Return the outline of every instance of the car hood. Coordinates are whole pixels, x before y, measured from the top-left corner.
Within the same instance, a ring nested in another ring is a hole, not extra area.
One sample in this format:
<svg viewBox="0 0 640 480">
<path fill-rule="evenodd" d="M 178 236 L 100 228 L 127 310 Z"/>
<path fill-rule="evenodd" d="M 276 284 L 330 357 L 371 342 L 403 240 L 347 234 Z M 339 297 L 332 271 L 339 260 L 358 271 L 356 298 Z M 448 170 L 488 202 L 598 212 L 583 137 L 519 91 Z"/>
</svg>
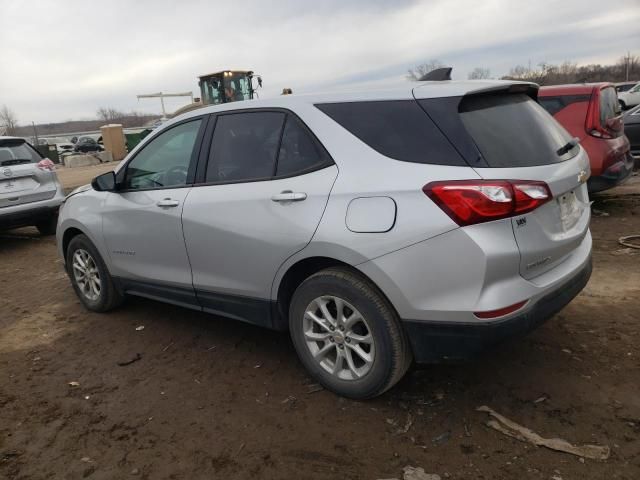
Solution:
<svg viewBox="0 0 640 480">
<path fill-rule="evenodd" d="M 65 200 L 69 198 L 74 195 L 82 193 L 92 189 L 91 184 L 87 184 L 76 188 L 68 194 L 65 198 Z"/>
</svg>

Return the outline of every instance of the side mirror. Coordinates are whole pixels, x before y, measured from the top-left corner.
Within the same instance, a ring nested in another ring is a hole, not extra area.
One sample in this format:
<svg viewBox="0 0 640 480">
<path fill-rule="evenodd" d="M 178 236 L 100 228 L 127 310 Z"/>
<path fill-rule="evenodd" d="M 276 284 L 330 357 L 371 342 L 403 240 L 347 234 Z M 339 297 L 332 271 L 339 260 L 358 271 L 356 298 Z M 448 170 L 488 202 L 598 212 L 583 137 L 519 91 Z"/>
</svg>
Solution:
<svg viewBox="0 0 640 480">
<path fill-rule="evenodd" d="M 93 179 L 91 183 L 92 188 L 97 191 L 107 191 L 107 192 L 116 190 L 116 179 L 115 172 L 111 171 L 98 176 Z"/>
</svg>

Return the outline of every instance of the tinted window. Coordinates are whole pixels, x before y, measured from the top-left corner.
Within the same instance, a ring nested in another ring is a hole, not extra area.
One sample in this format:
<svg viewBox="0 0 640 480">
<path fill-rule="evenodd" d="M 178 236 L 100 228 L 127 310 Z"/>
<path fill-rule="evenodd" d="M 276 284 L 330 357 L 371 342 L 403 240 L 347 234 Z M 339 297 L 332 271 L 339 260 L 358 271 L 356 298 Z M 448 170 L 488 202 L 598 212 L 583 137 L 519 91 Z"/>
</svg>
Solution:
<svg viewBox="0 0 640 480">
<path fill-rule="evenodd" d="M 507 95 L 476 95 L 463 98 L 458 109 L 465 128 L 476 144 L 489 167 L 521 167 L 550 164 L 564 160 L 578 153 L 576 148 L 561 157 L 556 152 L 572 138 L 540 105 L 525 94 L 509 94 Z"/>
<path fill-rule="evenodd" d="M 539 103 L 552 115 L 554 115 L 561 110 L 572 104 L 580 102 L 587 102 L 590 100 L 591 96 L 587 94 L 583 95 L 573 95 L 551 96 L 538 97 Z"/>
<path fill-rule="evenodd" d="M 600 123 L 602 127 L 607 128 L 607 120 L 617 117 L 621 114 L 621 108 L 618 100 L 616 90 L 612 87 L 608 87 L 601 90 L 600 95 Z"/>
<path fill-rule="evenodd" d="M 187 185 L 187 175 L 201 121 L 201 119 L 181 124 L 161 133 L 147 144 L 133 159 L 127 166 L 125 181 L 125 188 L 130 189 L 157 188 Z"/>
<path fill-rule="evenodd" d="M 227 182 L 270 178 L 275 174 L 276 158 L 285 117 L 285 113 L 275 112 L 248 112 L 220 115 L 217 119 L 206 174 L 206 182 Z"/>
<path fill-rule="evenodd" d="M 0 140 L 0 165 L 5 166 L 15 165 L 25 163 L 38 163 L 42 158 L 38 152 L 23 140 L 19 139 L 17 140 Z"/>
<path fill-rule="evenodd" d="M 438 129 L 418 103 L 412 100 L 386 101 L 321 104 L 315 106 L 372 148 L 384 155 L 401 161 L 447 165 L 466 165 L 464 161 Z"/>
<path fill-rule="evenodd" d="M 318 143 L 305 128 L 300 120 L 293 115 L 288 115 L 283 135 L 278 160 L 276 176 L 285 176 L 313 169 L 330 163 L 331 161 L 324 149 Z"/>
</svg>

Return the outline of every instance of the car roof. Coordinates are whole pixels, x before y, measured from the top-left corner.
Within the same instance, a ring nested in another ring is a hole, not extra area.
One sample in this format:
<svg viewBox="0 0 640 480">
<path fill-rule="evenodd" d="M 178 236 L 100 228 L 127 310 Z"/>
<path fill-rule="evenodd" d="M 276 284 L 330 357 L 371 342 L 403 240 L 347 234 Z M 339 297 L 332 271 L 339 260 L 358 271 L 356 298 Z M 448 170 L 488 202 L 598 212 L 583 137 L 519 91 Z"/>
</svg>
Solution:
<svg viewBox="0 0 640 480">
<path fill-rule="evenodd" d="M 163 129 L 167 126 L 188 118 L 213 113 L 235 110 L 255 108 L 293 108 L 304 105 L 314 105 L 320 103 L 329 103 L 367 101 L 403 100 L 418 98 L 432 98 L 461 96 L 469 93 L 508 87 L 520 84 L 537 89 L 537 85 L 527 82 L 496 80 L 469 80 L 467 81 L 421 81 L 413 82 L 407 81 L 392 83 L 376 88 L 359 88 L 352 86 L 341 88 L 326 92 L 283 95 L 270 98 L 239 101 L 199 108 L 177 116 L 162 125 Z"/>
<path fill-rule="evenodd" d="M 25 139 L 21 137 L 7 136 L 0 136 L 0 141 L 9 140 L 21 140 L 26 141 Z"/>
<path fill-rule="evenodd" d="M 577 94 L 590 94 L 596 89 L 615 86 L 609 82 L 597 82 L 595 83 L 588 83 L 570 84 L 547 86 L 540 87 L 539 96 L 546 96 L 554 94 L 562 94 L 566 95 Z"/>
</svg>

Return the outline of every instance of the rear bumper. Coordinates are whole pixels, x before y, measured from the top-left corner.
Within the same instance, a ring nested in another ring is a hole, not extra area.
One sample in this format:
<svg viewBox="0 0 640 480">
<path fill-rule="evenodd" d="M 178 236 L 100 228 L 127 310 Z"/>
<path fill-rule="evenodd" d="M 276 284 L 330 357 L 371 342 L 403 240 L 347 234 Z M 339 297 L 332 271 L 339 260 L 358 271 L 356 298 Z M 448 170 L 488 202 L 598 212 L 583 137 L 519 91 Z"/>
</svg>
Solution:
<svg viewBox="0 0 640 480">
<path fill-rule="evenodd" d="M 403 325 L 412 347 L 416 363 L 434 363 L 448 361 L 458 361 L 467 359 L 507 339 L 524 335 L 537 327 L 553 316 L 569 303 L 586 285 L 591 275 L 592 269 L 591 256 L 584 266 L 568 280 L 558 285 L 550 292 L 538 300 L 523 313 L 507 319 L 493 322 L 454 324 L 448 322 L 403 320 Z"/>
<path fill-rule="evenodd" d="M 58 213 L 60 206 L 64 200 L 64 195 L 59 185 L 53 198 L 47 200 L 6 207 L 0 209 L 0 229 L 4 230 L 9 229 L 35 225 L 37 222 L 45 220 Z"/>
<path fill-rule="evenodd" d="M 611 165 L 598 176 L 592 176 L 588 181 L 588 189 L 590 193 L 594 193 L 612 188 L 626 181 L 632 174 L 634 168 L 635 160 L 629 151 L 622 158 L 622 159 Z"/>
<path fill-rule="evenodd" d="M 57 214 L 59 207 L 41 207 L 28 210 L 5 215 L 0 215 L 0 230 L 23 227 L 26 226 L 31 226 L 41 221 L 43 221 L 49 218 L 53 215 Z"/>
</svg>

